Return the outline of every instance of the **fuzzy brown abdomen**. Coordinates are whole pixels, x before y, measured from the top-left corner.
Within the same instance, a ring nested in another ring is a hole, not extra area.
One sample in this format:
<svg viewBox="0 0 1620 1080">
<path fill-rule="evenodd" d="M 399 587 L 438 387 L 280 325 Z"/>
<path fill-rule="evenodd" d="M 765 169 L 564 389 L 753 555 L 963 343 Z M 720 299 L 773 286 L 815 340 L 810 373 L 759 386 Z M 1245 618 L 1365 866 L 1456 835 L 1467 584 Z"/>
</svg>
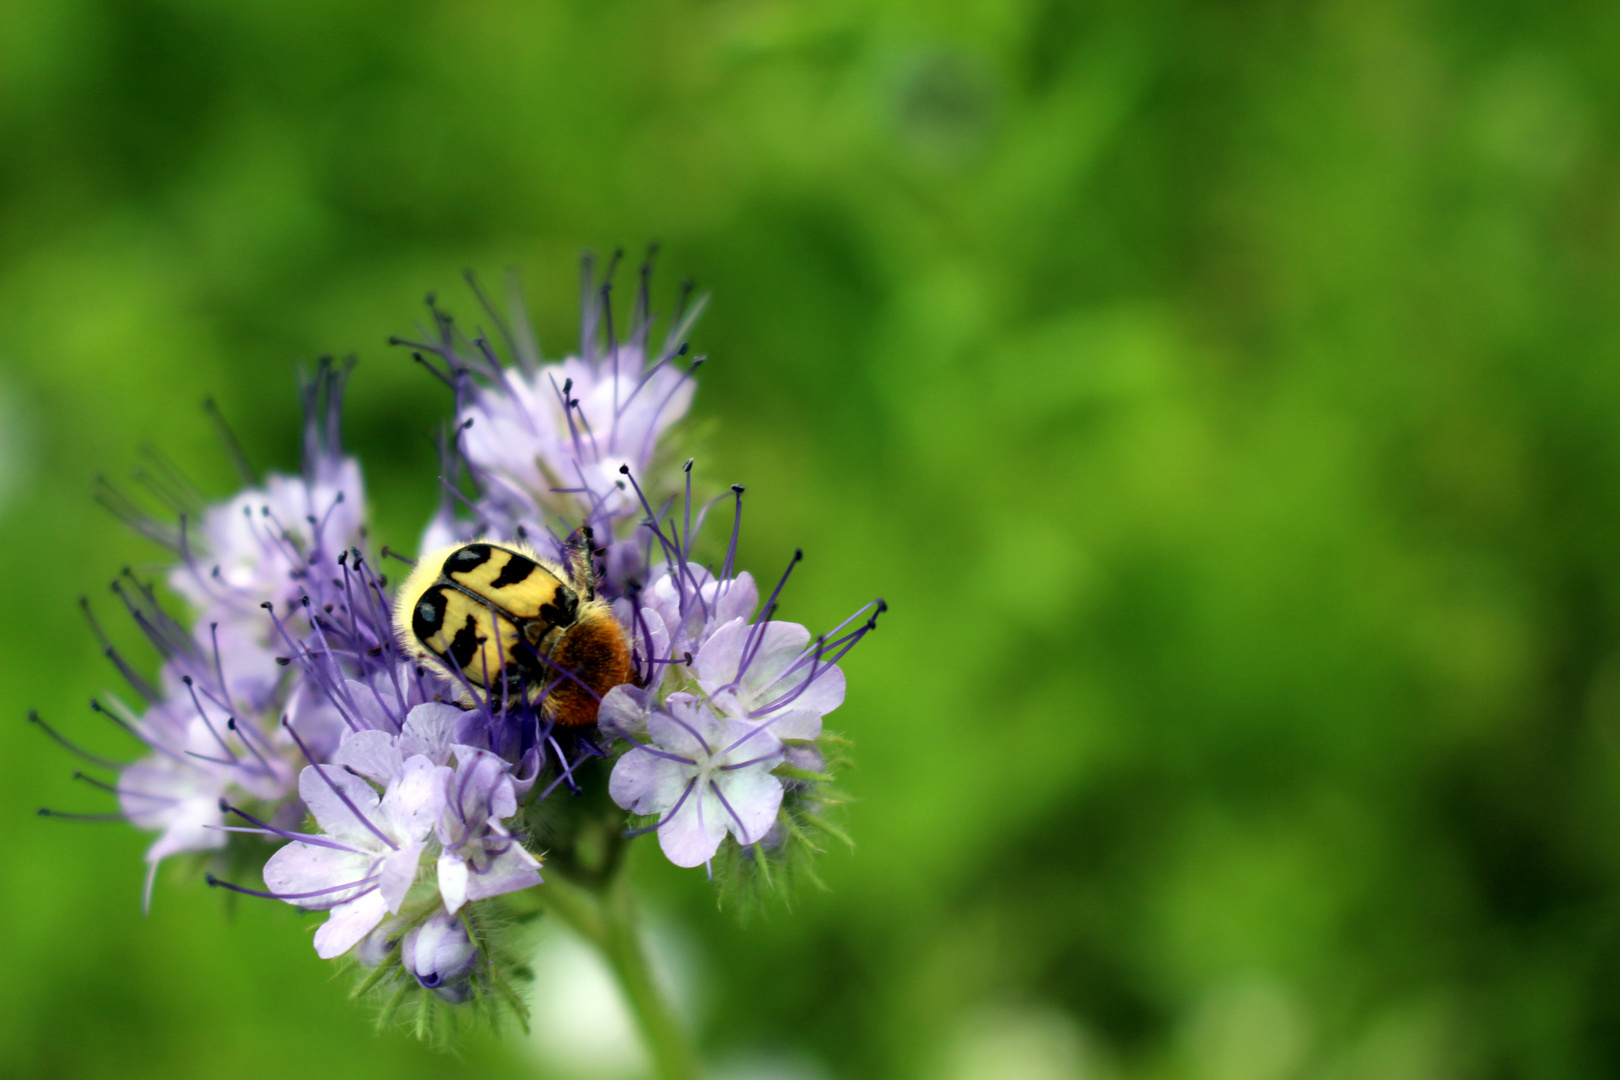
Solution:
<svg viewBox="0 0 1620 1080">
<path fill-rule="evenodd" d="M 630 682 L 632 675 L 630 648 L 624 631 L 605 604 L 593 604 L 582 610 L 577 620 L 563 635 L 549 657 L 557 674 L 572 673 L 572 677 L 565 677 L 547 696 L 543 709 L 562 727 L 582 727 L 596 722 L 599 702 L 613 687 Z"/>
</svg>

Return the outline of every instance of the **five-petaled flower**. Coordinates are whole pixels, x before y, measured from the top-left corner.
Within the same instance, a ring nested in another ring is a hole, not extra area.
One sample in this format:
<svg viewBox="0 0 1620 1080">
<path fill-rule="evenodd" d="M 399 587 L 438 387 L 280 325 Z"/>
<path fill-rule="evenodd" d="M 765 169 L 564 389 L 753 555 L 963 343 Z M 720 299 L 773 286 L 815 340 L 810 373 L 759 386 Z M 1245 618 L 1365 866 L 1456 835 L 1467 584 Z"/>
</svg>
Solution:
<svg viewBox="0 0 1620 1080">
<path fill-rule="evenodd" d="M 744 846 L 762 841 L 773 825 L 784 793 L 781 781 L 770 773 L 783 760 L 783 744 L 766 727 L 722 716 L 691 694 L 673 693 L 664 708 L 652 710 L 646 722 L 650 743 L 637 743 L 619 760 L 610 778 L 610 793 L 618 804 L 637 814 L 659 815 L 656 829 L 663 852 L 677 866 L 694 867 L 711 860 L 728 831 Z"/>
</svg>

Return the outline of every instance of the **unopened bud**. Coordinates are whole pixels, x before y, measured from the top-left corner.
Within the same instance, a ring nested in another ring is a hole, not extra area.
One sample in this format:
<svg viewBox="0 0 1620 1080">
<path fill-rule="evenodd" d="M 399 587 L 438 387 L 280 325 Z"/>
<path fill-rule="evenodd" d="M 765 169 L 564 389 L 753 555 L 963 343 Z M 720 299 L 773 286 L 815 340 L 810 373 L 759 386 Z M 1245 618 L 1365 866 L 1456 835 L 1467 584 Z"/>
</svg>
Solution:
<svg viewBox="0 0 1620 1080">
<path fill-rule="evenodd" d="M 468 979 L 477 958 L 477 950 L 461 921 L 440 908 L 423 923 L 409 932 L 403 942 L 401 959 L 404 966 L 424 988 L 433 990 L 448 1002 L 464 1001 L 469 993 Z"/>
</svg>

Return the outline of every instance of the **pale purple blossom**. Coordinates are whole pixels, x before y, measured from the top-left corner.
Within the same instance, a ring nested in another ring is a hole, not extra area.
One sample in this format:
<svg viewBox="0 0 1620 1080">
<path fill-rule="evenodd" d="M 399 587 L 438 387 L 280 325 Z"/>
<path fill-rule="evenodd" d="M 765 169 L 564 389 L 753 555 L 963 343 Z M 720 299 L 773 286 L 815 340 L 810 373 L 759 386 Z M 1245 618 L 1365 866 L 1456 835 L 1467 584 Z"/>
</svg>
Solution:
<svg viewBox="0 0 1620 1080">
<path fill-rule="evenodd" d="M 757 725 L 721 716 L 689 694 L 672 694 L 665 707 L 652 711 L 646 724 L 650 743 L 633 745 L 617 762 L 610 778 L 610 795 L 632 813 L 658 816 L 656 830 L 663 853 L 677 866 L 694 867 L 711 860 L 728 831 L 743 846 L 760 842 L 770 830 L 783 798 L 782 782 L 770 773 L 782 760 L 783 745 L 771 732 Z"/>
<path fill-rule="evenodd" d="M 300 774 L 300 793 L 322 831 L 317 837 L 295 840 L 272 855 L 263 872 L 270 894 L 304 908 L 331 911 L 329 919 L 315 934 L 316 953 L 325 959 L 342 955 L 366 937 L 389 913 L 397 913 L 416 878 L 431 830 L 445 807 L 445 783 L 451 770 L 417 754 L 406 760 L 381 796 L 366 780 L 333 766 L 309 766 Z"/>
<path fill-rule="evenodd" d="M 453 914 L 468 902 L 523 889 L 540 883 L 539 862 L 500 822 L 517 814 L 517 792 L 510 764 L 491 752 L 459 744 L 452 747 L 458 764 L 450 780 L 446 807 L 435 829 L 442 848 L 437 864 L 438 882 L 445 909 Z"/>
<path fill-rule="evenodd" d="M 334 568 L 336 557 L 360 540 L 365 493 L 359 467 L 354 458 L 342 458 L 322 464 L 312 476 L 269 475 L 261 488 L 247 490 L 206 512 L 198 532 L 189 535 L 192 558 L 171 570 L 168 583 L 198 609 L 221 618 L 246 620 L 269 643 L 269 627 L 259 608 L 267 600 L 283 610 L 308 592 L 310 575 L 323 567 Z"/>
<path fill-rule="evenodd" d="M 590 260 L 585 263 L 580 348 L 574 355 L 546 363 L 519 305 L 510 324 L 486 301 L 485 309 L 497 333 L 467 336 L 429 299 L 433 324 L 418 339 L 397 341 L 439 361 L 433 370 L 456 393 L 456 433 L 444 473 L 452 480 L 463 468 L 480 489 L 476 524 L 457 517 L 448 497 L 424 534 L 422 550 L 467 539 L 483 528 L 504 535 L 564 536 L 585 521 L 609 547 L 607 578 L 616 583 L 643 570 L 635 543 L 620 546 L 640 509 L 639 496 L 624 479 L 625 471 L 645 475 L 667 456 L 666 435 L 689 411 L 695 387 L 692 377 L 699 360 L 682 367 L 687 351 L 683 338 L 705 303 L 685 295 L 660 345 L 653 342 L 647 266 L 632 320 L 616 334 L 609 301 L 613 268 L 597 283 Z M 495 346 L 504 345 L 509 359 L 501 360 Z"/>
</svg>

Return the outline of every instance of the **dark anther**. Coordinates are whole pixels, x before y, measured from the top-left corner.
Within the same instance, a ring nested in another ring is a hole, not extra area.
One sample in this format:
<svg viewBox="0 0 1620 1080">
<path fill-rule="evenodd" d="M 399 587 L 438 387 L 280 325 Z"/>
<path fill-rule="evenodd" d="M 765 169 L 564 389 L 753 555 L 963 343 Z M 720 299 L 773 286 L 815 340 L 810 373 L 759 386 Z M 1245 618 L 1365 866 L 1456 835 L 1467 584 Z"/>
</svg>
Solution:
<svg viewBox="0 0 1620 1080">
<path fill-rule="evenodd" d="M 740 484 L 732 484 L 731 489 L 735 493 L 740 495 L 740 494 L 744 493 L 745 489 L 744 485 Z"/>
<path fill-rule="evenodd" d="M 185 686 L 189 686 L 193 685 L 193 680 L 191 676 L 187 675 L 183 675 L 181 680 Z"/>
<path fill-rule="evenodd" d="M 219 797 L 217 805 L 221 813 L 228 813 L 230 809 L 229 802 L 223 797 Z"/>
<path fill-rule="evenodd" d="M 381 655 L 383 651 L 383 647 L 380 645 L 367 650 L 366 655 L 374 657 Z"/>
<path fill-rule="evenodd" d="M 212 872 L 205 872 L 205 878 L 206 884 L 211 887 L 216 887 L 221 883 Z"/>
<path fill-rule="evenodd" d="M 686 354 L 689 348 L 689 343 L 683 341 L 682 343 L 674 355 L 677 356 L 682 356 Z"/>
<path fill-rule="evenodd" d="M 692 469 L 695 459 L 691 458 L 687 459 L 682 468 L 684 472 L 689 473 Z"/>
<path fill-rule="evenodd" d="M 281 666 L 288 666 L 291 662 L 291 657 L 277 656 L 275 659 L 277 664 Z"/>
<path fill-rule="evenodd" d="M 269 611 L 273 611 L 273 606 L 272 602 L 267 601 L 263 602 L 259 605 L 262 609 Z"/>
<path fill-rule="evenodd" d="M 683 663 L 687 665 L 691 665 L 693 658 L 691 652 L 689 651 L 683 653 Z"/>
<path fill-rule="evenodd" d="M 334 609 L 332 604 L 327 604 L 323 606 L 323 611 L 328 614 L 332 613 Z"/>
<path fill-rule="evenodd" d="M 573 381 L 571 378 L 566 378 L 563 387 L 563 391 L 565 398 L 571 391 Z"/>
<path fill-rule="evenodd" d="M 346 561 L 349 553 L 345 551 L 339 554 L 337 561 L 338 565 L 342 566 L 346 565 Z"/>
</svg>

